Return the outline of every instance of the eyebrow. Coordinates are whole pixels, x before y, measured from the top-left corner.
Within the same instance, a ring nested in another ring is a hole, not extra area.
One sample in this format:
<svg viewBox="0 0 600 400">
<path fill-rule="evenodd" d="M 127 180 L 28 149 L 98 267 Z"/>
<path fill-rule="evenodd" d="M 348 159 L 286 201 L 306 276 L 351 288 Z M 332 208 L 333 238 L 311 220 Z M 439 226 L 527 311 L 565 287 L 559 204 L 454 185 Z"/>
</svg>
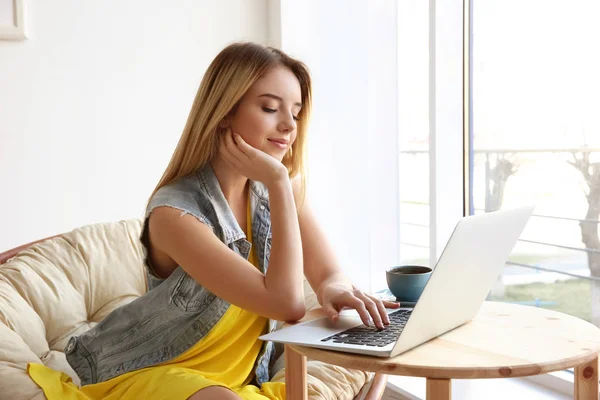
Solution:
<svg viewBox="0 0 600 400">
<path fill-rule="evenodd" d="M 279 101 L 283 102 L 283 99 L 280 97 L 270 93 L 266 93 L 259 96 L 257 97 L 267 97 L 272 98 Z M 293 104 L 300 107 L 302 107 L 302 103 L 297 103 Z"/>
</svg>

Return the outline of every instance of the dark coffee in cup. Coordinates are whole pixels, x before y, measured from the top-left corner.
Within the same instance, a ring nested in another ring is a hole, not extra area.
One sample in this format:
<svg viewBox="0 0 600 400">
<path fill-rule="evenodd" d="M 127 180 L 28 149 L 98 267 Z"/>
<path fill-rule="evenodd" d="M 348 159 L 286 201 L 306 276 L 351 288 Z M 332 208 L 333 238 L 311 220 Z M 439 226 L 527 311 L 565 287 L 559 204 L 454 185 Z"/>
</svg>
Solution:
<svg viewBox="0 0 600 400">
<path fill-rule="evenodd" d="M 416 274 L 431 273 L 432 269 L 428 267 L 422 266 L 401 266 L 397 267 L 394 267 L 389 270 L 390 273 L 395 274 Z"/>
<path fill-rule="evenodd" d="M 428 267 L 419 265 L 404 265 L 400 266 L 394 266 L 386 271 L 386 276 L 388 287 L 399 302 L 416 302 L 420 296 L 432 272 L 432 269 Z"/>
</svg>

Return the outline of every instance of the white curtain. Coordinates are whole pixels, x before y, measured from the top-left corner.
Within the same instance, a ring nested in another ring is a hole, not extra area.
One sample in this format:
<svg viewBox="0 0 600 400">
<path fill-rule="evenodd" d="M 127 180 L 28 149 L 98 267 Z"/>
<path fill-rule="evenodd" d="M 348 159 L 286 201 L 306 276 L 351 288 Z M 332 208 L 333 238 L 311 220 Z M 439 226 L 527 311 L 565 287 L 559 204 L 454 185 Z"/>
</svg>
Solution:
<svg viewBox="0 0 600 400">
<path fill-rule="evenodd" d="M 407 258 L 401 254 L 401 189 L 410 193 L 411 187 L 402 185 L 399 169 L 403 136 L 429 136 L 432 103 L 428 101 L 429 81 L 428 23 L 431 16 L 428 4 L 419 0 L 402 1 L 390 0 L 369 1 L 365 0 L 281 0 L 269 2 L 270 38 L 273 44 L 305 62 L 311 70 L 313 79 L 314 106 L 309 139 L 308 178 L 308 195 L 316 214 L 334 249 L 341 266 L 361 290 L 375 291 L 385 287 L 385 270 Z M 462 184 L 462 132 L 459 126 L 452 141 L 458 139 L 458 181 Z M 462 204 L 462 190 L 459 186 L 457 204 Z M 457 83 L 460 89 L 462 75 L 460 70 Z M 458 101 L 459 121 L 462 104 Z M 452 0 L 455 5 L 463 2 Z"/>
</svg>

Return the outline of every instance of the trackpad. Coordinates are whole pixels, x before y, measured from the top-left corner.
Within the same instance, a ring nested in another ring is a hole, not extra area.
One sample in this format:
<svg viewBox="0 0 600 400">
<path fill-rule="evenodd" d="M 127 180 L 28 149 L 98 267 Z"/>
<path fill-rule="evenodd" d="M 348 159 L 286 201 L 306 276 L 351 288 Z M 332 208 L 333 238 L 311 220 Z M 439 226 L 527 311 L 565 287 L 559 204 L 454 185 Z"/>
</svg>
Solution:
<svg viewBox="0 0 600 400">
<path fill-rule="evenodd" d="M 342 331 L 356 326 L 362 324 L 361 318 L 357 316 L 347 315 L 340 315 L 338 319 L 335 323 L 328 318 L 322 318 L 304 323 L 298 324 L 296 326 L 316 327 L 338 331 Z"/>
<path fill-rule="evenodd" d="M 334 323 L 327 318 L 322 318 L 297 324 L 293 326 L 287 327 L 282 329 L 260 337 L 259 339 L 285 342 L 290 343 L 306 343 L 314 340 L 316 341 L 346 330 L 361 324 L 363 324 L 359 317 L 344 316 L 340 316 L 338 320 Z"/>
</svg>

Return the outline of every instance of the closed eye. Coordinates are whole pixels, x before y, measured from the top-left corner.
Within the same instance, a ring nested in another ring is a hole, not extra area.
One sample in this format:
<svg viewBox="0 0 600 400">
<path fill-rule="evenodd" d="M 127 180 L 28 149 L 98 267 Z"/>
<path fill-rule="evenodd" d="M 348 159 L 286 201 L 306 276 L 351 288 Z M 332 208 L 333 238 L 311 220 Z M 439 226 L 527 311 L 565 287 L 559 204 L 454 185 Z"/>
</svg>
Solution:
<svg viewBox="0 0 600 400">
<path fill-rule="evenodd" d="M 274 109 L 268 108 L 267 107 L 263 107 L 262 110 L 268 113 L 274 113 L 278 110 Z M 296 121 L 300 120 L 299 119 L 299 117 L 297 116 L 293 116 L 293 119 Z"/>
</svg>

